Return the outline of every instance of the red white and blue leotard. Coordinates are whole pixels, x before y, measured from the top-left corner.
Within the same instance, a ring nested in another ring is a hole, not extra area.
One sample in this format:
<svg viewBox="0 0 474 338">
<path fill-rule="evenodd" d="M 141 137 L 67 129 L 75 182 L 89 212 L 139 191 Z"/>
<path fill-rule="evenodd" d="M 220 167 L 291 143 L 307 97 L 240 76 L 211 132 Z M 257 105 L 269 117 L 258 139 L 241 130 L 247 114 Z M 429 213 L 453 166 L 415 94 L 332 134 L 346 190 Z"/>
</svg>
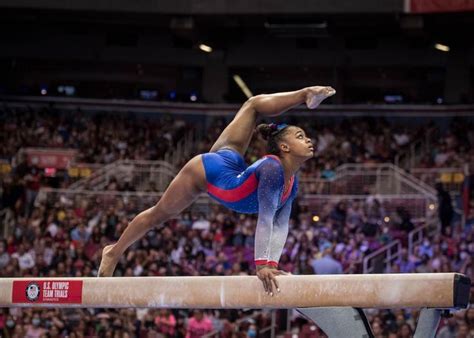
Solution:
<svg viewBox="0 0 474 338">
<path fill-rule="evenodd" d="M 206 175 L 208 194 L 214 199 L 230 209 L 242 213 L 258 213 L 258 219 L 255 238 L 255 261 L 257 265 L 262 264 L 277 265 L 288 234 L 288 225 L 292 203 L 297 193 L 297 180 L 294 175 L 286 192 L 284 190 L 284 170 L 278 157 L 273 155 L 266 155 L 248 167 L 241 155 L 232 149 L 225 148 L 213 153 L 202 154 L 202 159 Z"/>
</svg>

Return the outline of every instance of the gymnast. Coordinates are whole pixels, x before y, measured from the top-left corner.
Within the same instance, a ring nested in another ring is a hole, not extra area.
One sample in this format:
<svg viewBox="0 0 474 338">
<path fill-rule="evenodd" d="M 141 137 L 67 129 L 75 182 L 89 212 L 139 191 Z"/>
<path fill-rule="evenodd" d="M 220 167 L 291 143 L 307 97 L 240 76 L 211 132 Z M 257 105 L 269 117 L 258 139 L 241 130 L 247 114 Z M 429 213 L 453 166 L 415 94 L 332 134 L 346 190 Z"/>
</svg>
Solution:
<svg viewBox="0 0 474 338">
<path fill-rule="evenodd" d="M 170 184 L 156 205 L 138 214 L 129 224 L 115 244 L 104 247 L 98 277 L 112 276 L 118 260 L 128 247 L 147 233 L 153 226 L 161 224 L 177 215 L 193 203 L 201 193 L 206 192 L 214 199 L 234 211 L 242 213 L 258 213 L 258 218 L 255 237 L 255 261 L 258 278 L 262 281 L 265 292 L 272 296 L 274 287 L 279 291 L 279 286 L 275 277 L 286 273 L 278 269 L 278 262 L 288 234 L 288 225 L 292 202 L 297 192 L 297 181 L 295 174 L 304 162 L 314 156 L 314 146 L 301 128 L 284 124 L 260 124 L 256 129 L 267 142 L 267 155 L 247 167 L 243 157 L 248 147 L 255 129 L 257 118 L 277 116 L 294 107 L 304 103 L 311 109 L 316 108 L 324 99 L 335 94 L 335 90 L 331 87 L 313 86 L 290 92 L 257 95 L 247 100 L 230 123 L 223 131 L 208 153 L 198 155 L 187 162 Z"/>
</svg>

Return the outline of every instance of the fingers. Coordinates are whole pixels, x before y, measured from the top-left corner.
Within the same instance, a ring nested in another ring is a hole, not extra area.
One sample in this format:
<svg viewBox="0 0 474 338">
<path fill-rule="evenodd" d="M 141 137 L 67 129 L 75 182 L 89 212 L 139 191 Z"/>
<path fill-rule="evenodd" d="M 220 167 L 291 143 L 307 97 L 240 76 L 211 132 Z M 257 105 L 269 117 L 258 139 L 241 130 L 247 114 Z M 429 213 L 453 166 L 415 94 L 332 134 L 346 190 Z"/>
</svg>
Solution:
<svg viewBox="0 0 474 338">
<path fill-rule="evenodd" d="M 275 286 L 275 288 L 277 292 L 280 292 L 279 284 L 276 278 L 275 279 L 275 275 L 273 275 L 272 278 L 272 280 Z"/>
<path fill-rule="evenodd" d="M 276 277 L 280 275 L 288 275 L 288 273 L 284 271 L 273 269 L 269 271 L 265 271 L 264 273 L 259 273 L 258 277 L 262 282 L 264 289 L 264 290 L 268 295 L 273 296 L 275 292 L 280 292 L 280 288 L 279 283 Z"/>
<path fill-rule="evenodd" d="M 266 293 L 272 296 L 273 296 L 273 292 L 272 281 L 273 277 L 272 273 L 269 273 L 259 277 L 263 284 L 264 290 Z"/>
<path fill-rule="evenodd" d="M 273 278 L 274 278 L 272 273 L 269 273 L 267 276 L 267 280 L 268 294 L 271 296 L 273 296 L 273 289 L 272 282 Z"/>
<path fill-rule="evenodd" d="M 262 284 L 263 282 L 264 290 L 267 294 L 269 294 L 271 293 L 271 282 L 270 275 L 268 274 L 264 274 L 261 278 Z"/>
<path fill-rule="evenodd" d="M 264 287 L 265 292 L 268 293 L 269 293 L 268 282 L 266 277 L 265 276 L 262 280 Z"/>
</svg>

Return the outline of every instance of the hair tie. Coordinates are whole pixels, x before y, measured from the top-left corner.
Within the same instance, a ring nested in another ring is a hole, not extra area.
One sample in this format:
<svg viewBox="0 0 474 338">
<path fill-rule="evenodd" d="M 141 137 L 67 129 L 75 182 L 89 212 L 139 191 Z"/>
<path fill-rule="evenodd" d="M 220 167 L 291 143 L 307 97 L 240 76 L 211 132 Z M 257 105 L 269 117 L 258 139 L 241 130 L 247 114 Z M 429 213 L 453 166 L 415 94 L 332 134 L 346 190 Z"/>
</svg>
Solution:
<svg viewBox="0 0 474 338">
<path fill-rule="evenodd" d="M 271 135 L 274 136 L 278 134 L 280 132 L 287 127 L 288 127 L 288 125 L 283 123 L 282 124 L 278 124 L 273 123 L 269 124 L 270 129 L 272 130 Z"/>
</svg>

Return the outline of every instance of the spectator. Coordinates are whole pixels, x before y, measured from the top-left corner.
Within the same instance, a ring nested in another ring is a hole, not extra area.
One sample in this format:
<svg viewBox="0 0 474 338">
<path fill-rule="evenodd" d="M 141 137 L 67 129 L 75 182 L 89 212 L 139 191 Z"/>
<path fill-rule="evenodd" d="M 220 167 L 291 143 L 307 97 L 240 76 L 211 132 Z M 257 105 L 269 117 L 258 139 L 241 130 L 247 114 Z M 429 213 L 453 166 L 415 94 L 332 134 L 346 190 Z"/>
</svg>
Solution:
<svg viewBox="0 0 474 338">
<path fill-rule="evenodd" d="M 19 268 L 22 270 L 26 270 L 31 268 L 35 266 L 35 262 L 34 255 L 30 252 L 25 250 L 25 248 L 24 244 L 20 244 L 18 251 L 13 254 L 12 253 L 12 258 L 16 259 L 18 260 Z"/>
<path fill-rule="evenodd" d="M 158 332 L 166 336 L 167 337 L 171 337 L 175 335 L 176 329 L 176 320 L 173 314 L 169 310 L 165 309 L 161 309 L 159 313 L 155 318 L 155 324 Z"/>
<path fill-rule="evenodd" d="M 25 336 L 29 338 L 40 338 L 46 331 L 42 326 L 42 321 L 40 317 L 39 313 L 35 312 L 31 320 L 31 325 L 27 325 L 26 328 L 26 332 Z"/>
<path fill-rule="evenodd" d="M 327 248 L 324 252 L 322 258 L 318 258 L 313 260 L 311 264 L 316 274 L 324 275 L 329 274 L 342 274 L 343 272 L 341 263 L 332 257 L 332 248 Z"/>
<path fill-rule="evenodd" d="M 409 324 L 407 323 L 402 323 L 398 330 L 398 337 L 401 338 L 409 338 L 413 337 L 413 330 Z"/>
<path fill-rule="evenodd" d="M 10 256 L 6 250 L 6 246 L 5 241 L 0 241 L 0 270 L 6 267 L 10 260 Z"/>
<path fill-rule="evenodd" d="M 78 242 L 82 244 L 86 243 L 89 239 L 90 237 L 90 233 L 83 223 L 82 222 L 80 223 L 71 232 L 71 239 L 76 242 Z"/>
<path fill-rule="evenodd" d="M 412 231 L 415 227 L 411 220 L 411 218 L 410 214 L 406 208 L 401 206 L 400 206 L 396 208 L 396 213 L 398 217 L 397 229 L 403 232 L 408 233 Z"/>
<path fill-rule="evenodd" d="M 438 195 L 438 208 L 439 217 L 442 227 L 442 233 L 446 235 L 446 228 L 451 226 L 451 223 L 454 215 L 454 211 L 452 206 L 452 202 L 450 194 L 444 189 L 442 183 L 438 183 L 435 185 Z"/>
<path fill-rule="evenodd" d="M 195 310 L 193 316 L 189 320 L 187 325 L 187 329 L 186 338 L 197 338 L 209 333 L 213 330 L 213 328 L 211 320 L 205 316 L 204 317 L 203 311 L 199 310 Z"/>
<path fill-rule="evenodd" d="M 35 200 L 41 185 L 41 175 L 39 169 L 36 167 L 32 167 L 30 173 L 25 176 L 26 186 L 26 208 L 25 215 L 28 216 L 30 215 L 33 209 L 33 204 Z"/>
<path fill-rule="evenodd" d="M 440 329 L 437 335 L 437 338 L 456 338 L 457 336 L 458 330 L 458 326 L 456 320 L 454 316 L 447 319 L 447 325 L 446 325 Z"/>
</svg>

